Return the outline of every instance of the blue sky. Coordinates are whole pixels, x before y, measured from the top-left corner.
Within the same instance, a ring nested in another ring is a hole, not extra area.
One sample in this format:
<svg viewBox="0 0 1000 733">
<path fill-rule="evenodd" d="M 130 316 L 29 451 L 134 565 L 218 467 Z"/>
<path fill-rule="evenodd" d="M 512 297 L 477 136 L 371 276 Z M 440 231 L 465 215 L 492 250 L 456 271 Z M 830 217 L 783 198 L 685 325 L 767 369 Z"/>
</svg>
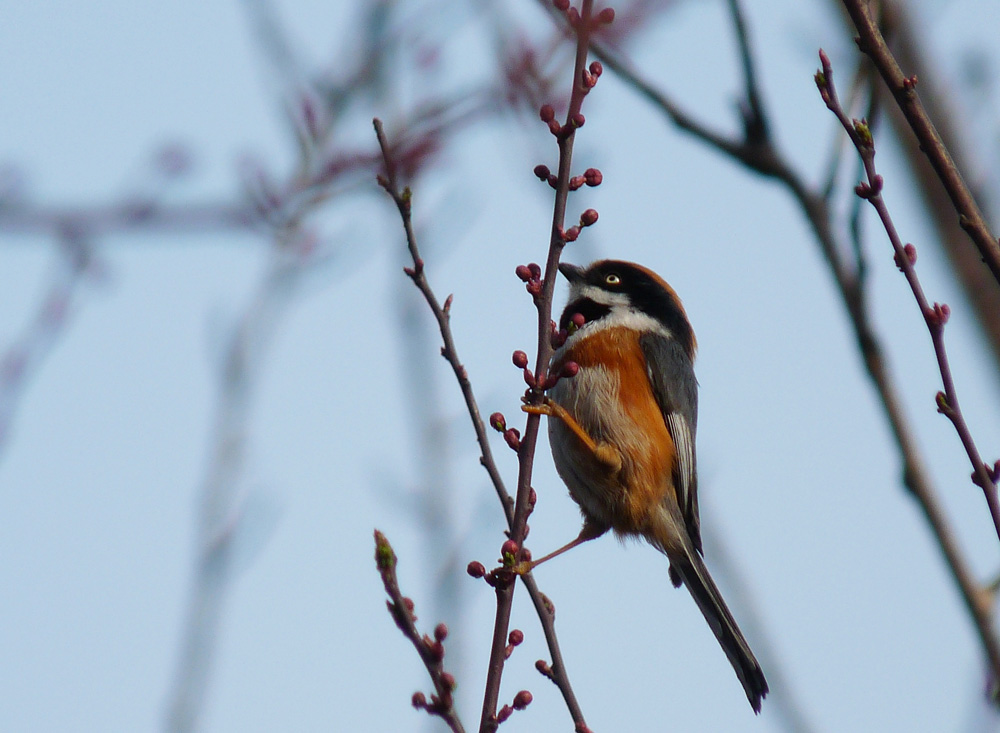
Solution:
<svg viewBox="0 0 1000 733">
<path fill-rule="evenodd" d="M 563 257 L 581 264 L 601 255 L 638 261 L 665 275 L 683 299 L 699 339 L 699 461 L 708 565 L 723 542 L 764 620 L 777 662 L 817 730 L 993 730 L 981 701 L 983 672 L 973 632 L 918 510 L 899 485 L 899 461 L 854 347 L 846 319 L 804 220 L 785 194 L 674 131 L 608 73 L 588 101 L 573 168 L 599 167 L 606 182 L 571 198 L 571 210 L 597 207 L 602 217 Z M 417 659 L 383 610 L 383 593 L 372 562 L 372 528 L 381 528 L 397 547 L 402 587 L 415 599 L 422 628 L 449 621 L 465 719 L 476 721 L 493 616 L 491 591 L 460 572 L 472 558 L 490 565 L 502 542 L 502 519 L 431 325 L 404 278 L 401 234 L 390 203 L 373 192 L 335 201 L 314 224 L 334 258 L 307 278 L 281 313 L 260 364 L 247 425 L 247 460 L 237 486 L 245 503 L 201 729 L 208 731 L 397 731 L 428 725 L 408 704 L 412 691 L 430 687 Z M 76 291 L 65 330 L 22 393 L 0 464 L 0 687 L 0 728 L 9 731 L 141 731 L 162 729 L 193 567 L 198 493 L 208 467 L 224 339 L 251 301 L 269 261 L 267 239 L 252 233 L 118 234 L 93 241 L 98 264 Z M 22 4 L 5 10 L 0 36 L 0 160 L 23 170 L 28 201 L 88 205 L 119 201 L 151 182 L 147 161 L 165 144 L 180 141 L 194 153 L 195 169 L 163 194 L 167 202 L 238 199 L 238 164 L 251 152 L 279 179 L 294 167 L 294 148 L 276 104 L 275 87 L 240 4 L 180 2 L 156 7 L 107 1 L 86 7 L 75 3 Z M 687 594 L 670 588 L 664 559 L 648 546 L 603 538 L 538 570 L 538 584 L 556 603 L 559 633 L 577 693 L 594 731 L 782 731 L 772 708 L 754 719 L 725 659 Z M 454 296 L 454 333 L 485 413 L 502 410 L 514 425 L 523 384 L 509 353 L 533 348 L 534 313 L 513 268 L 544 257 L 552 195 L 529 174 L 539 161 L 554 166 L 555 151 L 545 127 L 504 119 L 456 134 L 416 190 L 415 210 L 433 287 Z M 990 579 L 998 570 L 997 540 L 953 429 L 932 407 L 939 379 L 925 328 L 880 232 L 868 221 L 873 310 L 931 471 L 975 571 Z M 818 46 L 828 48 L 837 69 L 849 69 L 854 53 L 827 6 L 770 0 L 747 8 L 778 141 L 812 181 L 820 180 L 835 125 L 812 84 Z M 638 39 L 634 59 L 690 109 L 722 128 L 735 129 L 737 66 L 722 3 L 683 3 Z M 972 321 L 930 241 L 932 236 L 891 143 L 878 152 L 888 201 L 905 239 L 919 246 L 919 272 L 930 298 L 953 305 L 947 338 L 966 415 L 985 455 L 1000 457 L 997 379 Z M 23 332 L 52 277 L 56 243 L 0 230 L 0 354 Z M 527 637 L 508 664 L 501 700 L 526 687 L 535 697 L 503 730 L 564 730 L 569 723 L 557 692 L 533 667 L 546 652 L 528 599 L 518 592 L 513 622 Z M 956 74 L 967 51 L 981 52 L 995 71 L 996 8 L 973 2 L 925 3 L 920 9 L 943 75 Z M 426 535 L 415 493 L 427 468 L 409 388 L 415 377 L 432 402 L 437 441 L 447 446 L 451 547 L 438 548 Z M 286 2 L 278 8 L 306 64 L 322 64 L 351 48 L 353 3 Z M 489 20 L 468 7 L 449 16 L 442 64 L 425 84 L 448 86 L 489 73 Z M 556 547 L 579 531 L 579 514 L 554 473 L 543 441 L 535 481 L 540 500 L 531 524 L 535 554 Z M 404 93 L 391 108 L 358 109 L 341 139 L 366 146 L 373 114 L 398 123 L 411 99 Z M 457 563 L 460 604 L 436 607 L 433 588 L 446 555 Z M 506 11 L 538 36 L 544 19 L 529 2 Z M 517 463 L 498 437 L 493 446 L 507 482 L 514 483 Z M 990 131 L 987 98 L 972 124 Z M 404 335 L 427 335 L 415 354 Z"/>
</svg>

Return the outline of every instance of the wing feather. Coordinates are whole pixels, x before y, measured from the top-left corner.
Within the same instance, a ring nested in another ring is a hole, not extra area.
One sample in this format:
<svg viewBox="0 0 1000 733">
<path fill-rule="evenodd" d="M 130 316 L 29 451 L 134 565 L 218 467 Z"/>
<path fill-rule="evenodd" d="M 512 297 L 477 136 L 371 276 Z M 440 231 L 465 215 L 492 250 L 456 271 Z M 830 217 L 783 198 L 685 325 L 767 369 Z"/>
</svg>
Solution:
<svg viewBox="0 0 1000 733">
<path fill-rule="evenodd" d="M 701 554 L 702 548 L 697 492 L 697 479 L 695 441 L 697 421 L 697 384 L 690 356 L 679 342 L 662 334 L 647 333 L 640 336 L 640 344 L 646 360 L 647 372 L 655 397 L 660 407 L 677 453 L 677 460 L 674 472 L 674 480 L 681 512 L 694 545 Z"/>
</svg>

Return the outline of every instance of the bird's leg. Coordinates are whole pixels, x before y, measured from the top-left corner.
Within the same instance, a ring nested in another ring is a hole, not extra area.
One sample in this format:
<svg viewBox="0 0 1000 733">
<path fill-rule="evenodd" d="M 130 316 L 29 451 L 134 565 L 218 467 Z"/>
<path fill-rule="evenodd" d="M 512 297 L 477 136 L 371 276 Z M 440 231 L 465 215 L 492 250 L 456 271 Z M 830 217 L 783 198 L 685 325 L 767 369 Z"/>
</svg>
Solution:
<svg viewBox="0 0 1000 733">
<path fill-rule="evenodd" d="M 601 536 L 606 532 L 608 528 L 600 526 L 588 520 L 586 520 L 578 536 L 573 540 L 562 547 L 548 554 L 537 560 L 520 562 L 514 568 L 514 572 L 519 575 L 527 574 L 540 564 L 560 555 L 577 546 L 591 540 Z"/>
<path fill-rule="evenodd" d="M 603 441 L 597 442 L 590 435 L 566 409 L 546 396 L 540 404 L 536 405 L 526 404 L 521 406 L 523 411 L 530 414 L 544 415 L 559 419 L 583 444 L 600 463 L 608 467 L 612 472 L 616 473 L 622 468 L 622 458 L 619 450 L 609 443 Z"/>
</svg>

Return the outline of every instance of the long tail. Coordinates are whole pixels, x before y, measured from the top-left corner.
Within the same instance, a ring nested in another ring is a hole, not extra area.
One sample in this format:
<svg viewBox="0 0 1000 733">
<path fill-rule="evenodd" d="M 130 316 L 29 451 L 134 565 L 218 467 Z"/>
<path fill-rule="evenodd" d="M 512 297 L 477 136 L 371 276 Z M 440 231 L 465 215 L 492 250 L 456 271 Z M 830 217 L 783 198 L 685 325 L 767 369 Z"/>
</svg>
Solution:
<svg viewBox="0 0 1000 733">
<path fill-rule="evenodd" d="M 769 691 L 762 669 L 724 601 L 705 564 L 684 532 L 682 549 L 672 550 L 667 553 L 671 563 L 671 568 L 678 573 L 691 594 L 726 654 L 743 686 L 748 699 L 755 713 L 760 713 L 762 700 Z"/>
</svg>

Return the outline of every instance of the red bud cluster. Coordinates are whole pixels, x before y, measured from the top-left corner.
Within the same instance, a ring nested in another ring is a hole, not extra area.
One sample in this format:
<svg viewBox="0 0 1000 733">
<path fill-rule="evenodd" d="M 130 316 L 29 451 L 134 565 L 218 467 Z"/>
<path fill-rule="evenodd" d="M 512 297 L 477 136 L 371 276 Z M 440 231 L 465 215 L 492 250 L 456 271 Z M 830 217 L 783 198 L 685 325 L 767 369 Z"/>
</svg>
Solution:
<svg viewBox="0 0 1000 733">
<path fill-rule="evenodd" d="M 540 266 L 536 263 L 530 263 L 527 265 L 519 265 L 515 270 L 516 276 L 523 282 L 525 282 L 527 291 L 536 301 L 541 294 L 543 287 L 541 277 L 542 272 Z"/>
</svg>

